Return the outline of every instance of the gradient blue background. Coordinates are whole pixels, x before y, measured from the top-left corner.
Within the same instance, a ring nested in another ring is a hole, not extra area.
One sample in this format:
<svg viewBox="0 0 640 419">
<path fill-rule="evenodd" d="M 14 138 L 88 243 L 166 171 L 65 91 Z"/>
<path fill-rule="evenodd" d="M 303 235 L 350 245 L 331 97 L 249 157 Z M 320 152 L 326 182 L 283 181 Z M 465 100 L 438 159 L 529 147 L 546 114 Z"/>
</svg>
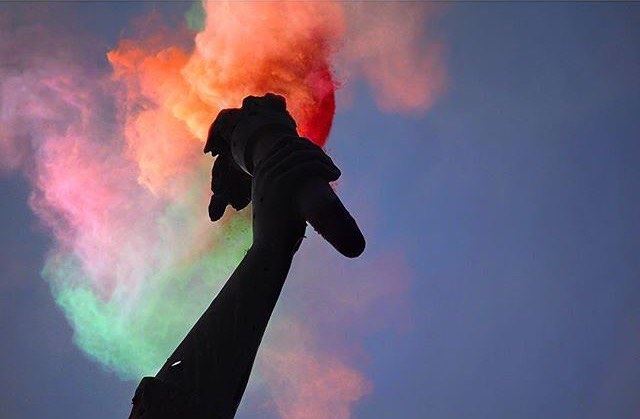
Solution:
<svg viewBox="0 0 640 419">
<path fill-rule="evenodd" d="M 371 358 L 366 372 L 375 382 L 375 391 L 360 402 L 353 415 L 360 418 L 629 418 L 640 417 L 640 110 L 640 5 L 621 3 L 458 3 L 449 5 L 433 30 L 444 41 L 450 83 L 446 93 L 425 115 L 411 118 L 379 113 L 366 87 L 355 86 L 355 106 L 342 110 L 336 118 L 330 151 L 345 170 L 341 193 L 353 208 L 377 217 L 368 237 L 371 250 L 393 248 L 403 251 L 413 272 L 410 294 L 412 328 L 403 331 L 374 334 L 365 344 Z M 0 418 L 126 418 L 135 384 L 124 382 L 85 357 L 72 342 L 72 332 L 39 273 L 49 238 L 40 230 L 27 205 L 28 185 L 18 175 L 0 178 Z M 59 16 L 73 14 L 78 30 L 90 31 L 104 43 L 97 45 L 97 57 L 113 45 L 131 18 L 154 8 L 181 17 L 185 4 L 124 3 L 59 4 Z M 19 5 L 4 3 L 0 11 L 10 12 Z M 238 417 L 251 416 L 242 406 Z"/>
</svg>

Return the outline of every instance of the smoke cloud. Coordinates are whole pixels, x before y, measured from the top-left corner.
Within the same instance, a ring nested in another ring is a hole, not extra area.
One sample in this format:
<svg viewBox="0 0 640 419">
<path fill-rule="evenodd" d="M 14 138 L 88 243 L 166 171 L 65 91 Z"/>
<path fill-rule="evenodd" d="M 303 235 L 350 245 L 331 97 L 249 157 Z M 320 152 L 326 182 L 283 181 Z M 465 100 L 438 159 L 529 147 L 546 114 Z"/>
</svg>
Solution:
<svg viewBox="0 0 640 419">
<path fill-rule="evenodd" d="M 54 240 L 42 271 L 56 300 L 74 329 L 76 342 L 89 356 L 127 380 L 154 373 L 206 307 L 244 255 L 252 239 L 248 210 L 226 215 L 222 222 L 211 224 L 207 216 L 211 161 L 201 154 L 207 130 L 219 109 L 239 106 L 243 97 L 273 92 L 284 95 L 301 133 L 322 146 L 327 141 L 335 108 L 336 68 L 345 87 L 360 76 L 369 82 L 382 111 L 416 112 L 427 109 L 442 90 L 445 80 L 438 43 L 425 41 L 424 27 L 431 12 L 420 5 L 347 5 L 339 2 L 229 3 L 209 2 L 189 9 L 182 27 L 166 27 L 158 14 L 134 22 L 131 32 L 96 65 L 90 37 L 50 23 L 36 13 L 25 18 L 0 12 L 0 169 L 6 171 L 21 170 L 32 184 L 31 207 Z M 349 417 L 353 406 L 376 387 L 363 373 L 366 362 L 361 349 L 362 338 L 399 312 L 410 274 L 399 256 L 379 255 L 379 267 L 338 260 L 325 245 L 313 240 L 302 250 L 291 276 L 286 298 L 282 299 L 259 356 L 256 372 L 277 414 L 284 418 Z M 398 310 L 376 310 L 377 306 L 394 307 Z"/>
</svg>

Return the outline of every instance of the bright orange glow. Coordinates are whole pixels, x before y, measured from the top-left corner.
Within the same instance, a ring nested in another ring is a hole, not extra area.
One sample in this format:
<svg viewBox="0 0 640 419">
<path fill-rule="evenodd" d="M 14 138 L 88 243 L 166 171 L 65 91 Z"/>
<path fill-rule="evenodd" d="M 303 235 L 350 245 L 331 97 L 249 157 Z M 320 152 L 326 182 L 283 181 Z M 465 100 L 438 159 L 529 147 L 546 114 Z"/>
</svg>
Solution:
<svg viewBox="0 0 640 419">
<path fill-rule="evenodd" d="M 108 53 L 108 58 L 114 69 L 114 78 L 125 85 L 125 136 L 132 159 L 138 163 L 140 170 L 139 181 L 158 194 L 162 192 L 168 180 L 194 164 L 194 159 L 200 152 L 209 126 L 220 109 L 239 106 L 244 97 L 272 92 L 286 96 L 289 110 L 297 121 L 300 134 L 323 146 L 326 142 L 335 109 L 335 87 L 329 65 L 333 46 L 342 33 L 342 13 L 338 4 L 302 2 L 272 3 L 265 2 L 231 3 L 207 2 L 205 27 L 195 38 L 195 47 L 190 53 L 176 46 L 158 47 L 157 42 L 121 41 L 116 49 Z"/>
</svg>

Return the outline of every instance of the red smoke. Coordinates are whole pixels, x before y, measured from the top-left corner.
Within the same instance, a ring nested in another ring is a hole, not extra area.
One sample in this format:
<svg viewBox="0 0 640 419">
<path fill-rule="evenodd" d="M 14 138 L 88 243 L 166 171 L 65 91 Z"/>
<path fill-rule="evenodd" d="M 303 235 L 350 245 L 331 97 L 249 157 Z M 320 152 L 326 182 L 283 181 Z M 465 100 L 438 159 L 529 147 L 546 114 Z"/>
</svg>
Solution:
<svg viewBox="0 0 640 419">
<path fill-rule="evenodd" d="M 142 35 L 123 39 L 106 55 L 113 71 L 105 76 L 80 59 L 83 34 L 61 39 L 46 30 L 45 24 L 15 29 L 0 15 L 0 164 L 4 169 L 26 169 L 33 186 L 31 205 L 55 238 L 47 272 L 56 296 L 74 328 L 78 344 L 93 357 L 128 376 L 152 372 L 210 299 L 209 293 L 224 281 L 244 249 L 234 249 L 246 236 L 240 228 L 228 237 L 219 225 L 211 225 L 206 216 L 211 162 L 201 154 L 208 127 L 220 109 L 239 106 L 245 96 L 274 92 L 285 96 L 301 133 L 321 145 L 326 142 L 334 114 L 336 79 L 348 90 L 360 76 L 369 83 L 380 108 L 386 111 L 413 112 L 429 108 L 446 82 L 440 59 L 441 46 L 426 38 L 425 22 L 430 15 L 422 4 L 352 4 L 333 2 L 207 2 L 205 26 L 199 33 L 165 28 L 153 19 L 142 24 Z M 334 253 L 305 245 L 261 350 L 256 372 L 269 390 L 275 410 L 284 418 L 346 418 L 361 398 L 376 388 L 364 374 L 360 342 L 363 337 L 398 314 L 409 276 L 402 260 L 373 254 L 356 261 L 337 261 Z"/>
</svg>

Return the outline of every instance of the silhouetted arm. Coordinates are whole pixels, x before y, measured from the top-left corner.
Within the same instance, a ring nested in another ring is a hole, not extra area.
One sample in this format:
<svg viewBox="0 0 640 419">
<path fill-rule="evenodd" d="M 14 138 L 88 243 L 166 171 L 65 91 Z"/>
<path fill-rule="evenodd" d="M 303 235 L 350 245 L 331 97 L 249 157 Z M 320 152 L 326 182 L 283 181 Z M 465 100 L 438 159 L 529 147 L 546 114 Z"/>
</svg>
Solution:
<svg viewBox="0 0 640 419">
<path fill-rule="evenodd" d="M 304 234 L 305 222 L 296 211 L 292 198 L 297 183 L 307 175 L 321 176 L 329 181 L 334 180 L 340 175 L 338 170 L 320 148 L 301 138 L 285 138 L 281 145 L 257 166 L 252 184 L 253 216 L 253 244 L 238 267 L 208 308 L 154 378 L 143 379 L 134 399 L 133 418 L 211 417 L 220 418 L 233 417 L 243 395 L 264 332 L 281 291 L 294 255 Z"/>
<path fill-rule="evenodd" d="M 277 301 L 292 261 L 293 250 L 277 246 L 254 244 L 216 298 L 158 373 L 157 378 L 180 387 L 183 391 L 199 394 L 207 409 L 222 417 L 232 417 L 238 406 L 246 386 L 257 351 L 269 319 Z"/>
</svg>

